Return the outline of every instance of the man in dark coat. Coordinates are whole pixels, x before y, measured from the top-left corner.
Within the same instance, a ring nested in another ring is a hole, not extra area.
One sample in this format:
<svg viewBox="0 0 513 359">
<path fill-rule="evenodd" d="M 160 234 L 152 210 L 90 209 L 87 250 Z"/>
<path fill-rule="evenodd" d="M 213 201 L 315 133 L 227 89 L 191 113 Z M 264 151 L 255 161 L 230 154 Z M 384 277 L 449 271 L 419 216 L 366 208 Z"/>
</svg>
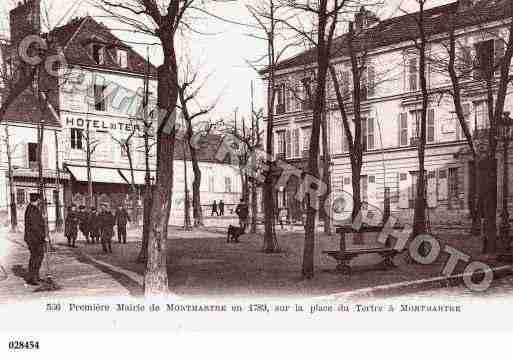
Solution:
<svg viewBox="0 0 513 359">
<path fill-rule="evenodd" d="M 100 243 L 100 226 L 98 222 L 99 218 L 97 211 L 95 207 L 92 207 L 91 210 L 88 223 L 89 223 L 89 233 L 91 240 L 92 243 Z"/>
<path fill-rule="evenodd" d="M 214 199 L 214 201 L 212 205 L 212 209 L 211 216 L 215 215 L 214 214 L 214 212 L 216 216 L 220 215 L 218 213 L 218 208 L 217 203 Z"/>
<path fill-rule="evenodd" d="M 104 253 L 112 253 L 112 246 L 111 244 L 114 233 L 115 218 L 111 212 L 108 208 L 107 204 L 103 204 L 99 217 L 98 221 L 100 225 L 100 231 L 102 246 Z"/>
<path fill-rule="evenodd" d="M 89 214 L 87 211 L 85 206 L 81 205 L 79 208 L 80 210 L 78 216 L 80 221 L 79 228 L 85 239 L 86 243 L 89 243 Z"/>
<path fill-rule="evenodd" d="M 25 211 L 25 226 L 24 239 L 28 246 L 30 253 L 30 257 L 28 267 L 27 283 L 31 285 L 38 285 L 40 280 L 39 273 L 44 256 L 45 247 L 46 243 L 45 238 L 45 222 L 42 214 L 39 208 L 40 201 L 38 195 L 31 195 L 30 202 Z"/>
<path fill-rule="evenodd" d="M 241 199 L 234 212 L 238 215 L 241 228 L 245 229 L 247 225 L 247 221 L 249 214 L 249 209 L 247 205 L 244 201 L 244 199 Z"/>
<path fill-rule="evenodd" d="M 125 208 L 121 205 L 119 205 L 115 215 L 115 220 L 117 227 L 118 240 L 120 244 L 121 243 L 126 244 L 126 238 L 127 234 L 126 231 L 127 222 L 131 221 L 131 220 Z"/>
<path fill-rule="evenodd" d="M 224 216 L 224 203 L 222 199 L 219 203 L 219 216 Z"/>
<path fill-rule="evenodd" d="M 68 209 L 67 215 L 65 221 L 65 234 L 67 238 L 69 247 L 76 247 L 75 243 L 77 238 L 78 232 L 79 219 L 77 214 L 75 205 L 71 205 Z"/>
</svg>

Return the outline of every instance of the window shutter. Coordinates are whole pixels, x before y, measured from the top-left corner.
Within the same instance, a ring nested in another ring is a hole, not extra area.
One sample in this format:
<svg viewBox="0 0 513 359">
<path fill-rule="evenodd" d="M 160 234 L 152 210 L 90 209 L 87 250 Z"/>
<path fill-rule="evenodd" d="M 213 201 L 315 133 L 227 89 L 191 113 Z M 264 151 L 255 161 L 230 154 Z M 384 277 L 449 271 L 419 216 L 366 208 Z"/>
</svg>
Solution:
<svg viewBox="0 0 513 359">
<path fill-rule="evenodd" d="M 28 143 L 24 142 L 22 142 L 22 164 L 23 168 L 29 168 L 29 147 Z"/>
<path fill-rule="evenodd" d="M 445 169 L 442 169 L 438 170 L 438 200 L 447 200 L 448 196 L 448 189 L 447 170 Z"/>
<path fill-rule="evenodd" d="M 48 169 L 49 167 L 49 158 L 48 147 L 47 145 L 43 145 L 42 152 L 42 163 L 43 169 Z"/>
<path fill-rule="evenodd" d="M 290 158 L 291 156 L 291 134 L 290 130 L 286 130 L 285 137 L 286 144 L 285 153 L 286 158 Z"/>
<path fill-rule="evenodd" d="M 404 209 L 410 208 L 409 207 L 409 188 L 408 173 L 399 173 L 399 208 Z"/>
<path fill-rule="evenodd" d="M 495 40 L 494 45 L 494 58 L 495 74 L 500 77 L 500 71 L 501 61 L 503 60 L 505 53 L 505 45 L 504 41 L 500 38 Z"/>
<path fill-rule="evenodd" d="M 437 205 L 437 184 L 436 171 L 429 171 L 428 173 L 427 186 L 427 203 L 429 208 L 435 208 Z"/>
<path fill-rule="evenodd" d="M 367 84 L 368 90 L 368 96 L 374 96 L 375 92 L 375 71 L 374 66 L 370 65 L 368 67 L 368 86 Z"/>
<path fill-rule="evenodd" d="M 371 150 L 375 148 L 374 137 L 374 119 L 372 118 L 368 118 L 367 123 L 367 146 L 369 150 Z"/>
<path fill-rule="evenodd" d="M 408 61 L 408 77 L 409 91 L 416 91 L 417 89 L 417 78 L 418 74 L 417 63 L 417 58 L 410 58 Z"/>
<path fill-rule="evenodd" d="M 430 109 L 428 110 L 427 129 L 427 142 L 435 142 L 435 122 L 434 109 Z"/>
<path fill-rule="evenodd" d="M 399 118 L 399 146 L 407 146 L 408 144 L 408 128 L 407 113 L 400 113 Z"/>
<path fill-rule="evenodd" d="M 362 118 L 361 121 L 361 140 L 363 152 L 368 150 L 367 141 L 367 120 L 366 118 Z"/>
</svg>

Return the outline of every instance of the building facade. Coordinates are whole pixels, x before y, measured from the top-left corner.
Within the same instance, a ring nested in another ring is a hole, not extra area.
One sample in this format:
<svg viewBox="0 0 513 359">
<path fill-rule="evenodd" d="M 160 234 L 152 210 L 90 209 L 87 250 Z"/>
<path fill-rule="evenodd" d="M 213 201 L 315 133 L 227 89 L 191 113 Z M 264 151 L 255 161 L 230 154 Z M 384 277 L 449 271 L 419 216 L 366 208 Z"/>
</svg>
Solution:
<svg viewBox="0 0 513 359">
<path fill-rule="evenodd" d="M 84 205 L 88 203 L 88 162 L 90 168 L 93 196 L 92 207 L 103 203 L 132 205 L 133 186 L 132 179 L 133 175 L 138 206 L 142 207 L 142 195 L 145 182 L 146 158 L 149 162 L 151 182 L 155 181 L 156 147 L 153 131 L 156 121 L 150 112 L 147 151 L 145 145 L 145 126 L 141 112 L 146 82 L 150 110 L 155 107 L 157 91 L 156 68 L 118 38 L 104 25 L 88 16 L 76 19 L 43 35 L 43 39 L 52 39 L 63 55 L 58 67 L 40 74 L 32 86 L 24 91 L 9 107 L 2 121 L 0 175 L 0 210 L 7 224 L 11 201 L 10 190 L 12 184 L 19 222 L 23 224 L 23 213 L 31 194 L 38 192 L 38 177 L 37 134 L 41 124 L 44 137 L 41 160 L 50 223 L 55 220 L 56 195 L 64 209 L 71 204 Z M 2 55 L 2 96 L 9 96 L 9 80 L 14 80 L 20 67 L 20 44 L 27 36 L 41 33 L 41 0 L 26 0 L 10 11 L 11 43 L 1 47 Z M 239 197 L 240 185 L 230 166 L 210 163 L 200 163 L 204 170 L 202 188 L 205 205 L 214 198 L 230 203 Z M 176 178 L 173 211 L 179 212 L 183 195 L 183 163 L 178 159 L 175 163 Z M 13 182 L 9 184 L 7 152 L 12 160 Z M 39 93 L 45 94 L 46 100 L 42 101 Z M 187 176 L 192 182 L 192 169 Z M 7 142 L 12 150 L 7 151 Z"/>
<path fill-rule="evenodd" d="M 413 13 L 380 21 L 374 14 L 362 8 L 355 17 L 354 26 L 361 35 L 360 42 L 366 44 L 366 62 L 361 79 L 362 142 L 364 147 L 362 175 L 360 180 L 362 200 L 383 210 L 384 188 L 390 188 L 392 210 L 395 215 L 412 219 L 418 170 L 417 146 L 422 98 L 420 89 L 419 56 L 413 34 L 418 34 L 417 14 Z M 477 189 L 472 158 L 454 109 L 453 100 L 449 94 L 451 87 L 450 75 L 441 67 L 448 62 L 447 41 L 447 25 L 451 19 L 456 19 L 457 55 L 462 64 L 476 59 L 498 65 L 504 56 L 509 35 L 508 28 L 511 20 L 504 1 L 460 1 L 426 10 L 424 16 L 429 41 L 427 55 L 429 60 L 426 72 L 430 94 L 427 112 L 427 142 L 425 156 L 427 176 L 427 206 L 431 222 L 464 221 L 469 217 L 469 210 Z M 301 168 L 305 165 L 310 140 L 312 113 L 307 97 L 314 87 L 312 83 L 315 62 L 314 51 L 308 51 L 277 64 L 274 118 L 274 154 Z M 349 149 L 333 86 L 328 75 L 326 116 L 327 120 L 332 190 L 352 193 Z M 486 89 L 477 71 L 461 80 L 463 109 L 471 134 L 489 125 Z M 351 101 L 352 84 L 350 60 L 342 36 L 334 41 L 334 52 L 340 55 L 332 58 L 341 90 L 348 100 L 346 107 L 350 121 L 353 116 Z M 280 189 L 279 200 L 297 216 L 302 205 L 295 199 L 299 181 L 292 176 L 286 188 Z M 499 211 L 501 206 L 502 186 L 502 158 L 500 149 L 497 154 Z M 505 112 L 513 109 L 512 96 L 507 94 Z M 265 81 L 265 70 L 262 74 Z"/>
</svg>

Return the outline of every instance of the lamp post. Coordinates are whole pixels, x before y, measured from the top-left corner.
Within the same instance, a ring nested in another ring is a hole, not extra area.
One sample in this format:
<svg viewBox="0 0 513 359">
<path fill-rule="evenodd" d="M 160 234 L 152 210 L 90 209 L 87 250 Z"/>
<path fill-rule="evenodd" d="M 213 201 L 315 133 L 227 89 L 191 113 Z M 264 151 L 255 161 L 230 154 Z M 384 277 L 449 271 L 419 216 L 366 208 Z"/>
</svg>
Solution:
<svg viewBox="0 0 513 359">
<path fill-rule="evenodd" d="M 500 229 L 500 234 L 502 243 L 502 247 L 505 253 L 509 253 L 511 250 L 511 246 L 509 232 L 509 213 L 508 209 L 509 185 L 509 176 L 508 149 L 510 141 L 513 139 L 513 119 L 511 119 L 509 111 L 504 113 L 499 122 L 499 135 L 503 145 L 503 161 L 502 196 L 502 207 Z"/>
</svg>

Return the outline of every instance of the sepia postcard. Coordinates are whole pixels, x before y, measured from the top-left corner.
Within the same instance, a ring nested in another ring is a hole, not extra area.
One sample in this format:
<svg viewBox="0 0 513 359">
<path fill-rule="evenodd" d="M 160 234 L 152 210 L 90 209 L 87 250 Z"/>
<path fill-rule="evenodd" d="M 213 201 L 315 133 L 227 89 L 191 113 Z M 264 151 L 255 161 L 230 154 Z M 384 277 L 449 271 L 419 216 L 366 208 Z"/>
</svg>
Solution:
<svg viewBox="0 0 513 359">
<path fill-rule="evenodd" d="M 476 357 L 505 354 L 497 347 L 479 346 L 484 334 L 496 333 L 489 339 L 506 345 L 513 298 L 513 158 L 513 0 L 2 0 L 0 6 L 0 352 L 9 358 L 27 354 L 62 358 L 70 354 L 147 356 L 169 353 L 177 357 L 212 356 L 220 343 L 232 342 L 219 352 L 224 356 L 262 357 L 273 342 L 296 343 L 287 350 L 273 350 L 273 356 L 298 356 L 345 355 L 369 357 L 386 353 L 383 348 L 397 342 L 408 356 L 426 357 L 439 340 L 418 333 L 444 333 L 446 355 Z M 207 333 L 199 340 L 179 334 Z M 248 333 L 247 345 L 238 335 Z"/>
</svg>

